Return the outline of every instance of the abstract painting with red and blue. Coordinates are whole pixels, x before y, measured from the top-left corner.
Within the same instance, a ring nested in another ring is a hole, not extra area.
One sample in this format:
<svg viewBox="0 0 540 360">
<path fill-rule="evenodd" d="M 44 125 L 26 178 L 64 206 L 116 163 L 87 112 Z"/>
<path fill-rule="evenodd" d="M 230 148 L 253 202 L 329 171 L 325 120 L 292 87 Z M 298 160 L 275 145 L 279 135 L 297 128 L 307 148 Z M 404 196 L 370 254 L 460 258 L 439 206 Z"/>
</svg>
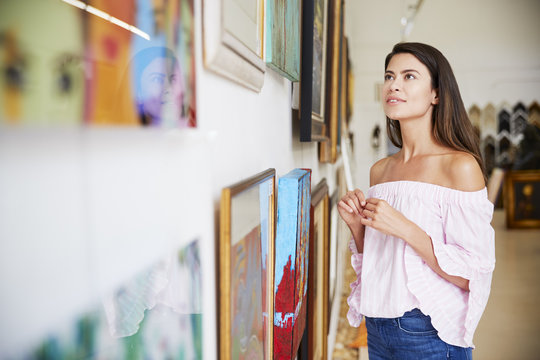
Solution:
<svg viewBox="0 0 540 360">
<path fill-rule="evenodd" d="M 275 302 L 274 313 L 274 359 L 294 359 L 298 349 L 306 325 L 309 240 L 310 207 L 311 199 L 311 170 L 305 169 L 295 169 L 279 179 L 278 188 L 278 207 L 275 252 L 275 275 L 274 298 Z"/>
</svg>

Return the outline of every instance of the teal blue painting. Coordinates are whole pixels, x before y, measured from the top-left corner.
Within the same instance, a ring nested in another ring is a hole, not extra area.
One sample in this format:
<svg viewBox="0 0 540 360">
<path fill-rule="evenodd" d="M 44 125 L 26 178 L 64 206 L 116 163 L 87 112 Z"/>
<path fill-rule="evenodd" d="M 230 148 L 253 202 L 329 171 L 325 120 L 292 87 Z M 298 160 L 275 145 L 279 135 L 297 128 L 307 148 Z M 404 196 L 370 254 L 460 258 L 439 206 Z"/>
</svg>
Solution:
<svg viewBox="0 0 540 360">
<path fill-rule="evenodd" d="M 267 0 L 266 17 L 266 62 L 268 66 L 283 76 L 292 81 L 300 81 L 300 28 L 301 20 L 299 0 Z"/>
<path fill-rule="evenodd" d="M 311 195 L 311 171 L 304 169 L 295 169 L 279 179 L 278 186 L 278 208 L 275 249 L 274 324 L 274 359 L 294 359 L 296 355 L 306 325 L 308 273 L 309 235 Z"/>
</svg>

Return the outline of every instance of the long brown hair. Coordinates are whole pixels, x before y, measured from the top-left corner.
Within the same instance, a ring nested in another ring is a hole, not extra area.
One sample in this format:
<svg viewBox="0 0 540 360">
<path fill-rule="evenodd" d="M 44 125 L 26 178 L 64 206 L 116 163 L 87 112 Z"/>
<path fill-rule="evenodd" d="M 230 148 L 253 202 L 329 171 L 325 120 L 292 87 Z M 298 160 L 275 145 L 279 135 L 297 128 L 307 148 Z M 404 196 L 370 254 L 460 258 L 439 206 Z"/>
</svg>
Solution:
<svg viewBox="0 0 540 360">
<path fill-rule="evenodd" d="M 479 139 L 465 109 L 455 77 L 448 61 L 441 52 L 432 46 L 421 43 L 406 42 L 396 44 L 385 60 L 385 71 L 394 55 L 402 53 L 411 54 L 427 67 L 430 73 L 432 89 L 437 89 L 439 99 L 438 104 L 434 105 L 432 116 L 432 128 L 435 139 L 444 146 L 471 154 L 479 164 L 486 182 L 486 173 L 479 146 Z M 399 121 L 386 118 L 388 136 L 394 145 L 401 149 L 403 144 Z"/>
</svg>

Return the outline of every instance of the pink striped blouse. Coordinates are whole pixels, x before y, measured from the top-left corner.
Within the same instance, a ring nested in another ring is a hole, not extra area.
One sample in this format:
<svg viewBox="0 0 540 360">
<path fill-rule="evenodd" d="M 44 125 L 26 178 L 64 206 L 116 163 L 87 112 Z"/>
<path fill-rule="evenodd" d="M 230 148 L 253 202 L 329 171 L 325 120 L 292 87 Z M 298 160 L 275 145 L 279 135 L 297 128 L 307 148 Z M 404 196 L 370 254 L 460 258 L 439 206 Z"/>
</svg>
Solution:
<svg viewBox="0 0 540 360">
<path fill-rule="evenodd" d="M 359 326 L 363 316 L 390 318 L 400 317 L 407 311 L 418 308 L 425 314 L 431 316 L 432 323 L 442 340 L 450 344 L 465 347 L 473 347 L 473 335 L 488 300 L 495 261 L 494 231 L 490 224 L 493 213 L 493 204 L 487 200 L 487 189 L 473 192 L 466 192 L 432 184 L 413 181 L 395 181 L 375 185 L 368 190 L 367 197 L 383 199 L 421 228 L 431 237 L 435 255 L 440 266 L 446 273 L 468 279 L 470 291 L 463 290 L 440 277 L 401 239 L 385 235 L 367 226 L 365 233 L 363 254 L 358 253 L 353 239 L 348 246 L 352 252 L 352 265 L 357 274 L 357 280 L 351 284 L 351 293 L 348 299 L 349 308 L 348 319 L 352 326 Z"/>
</svg>

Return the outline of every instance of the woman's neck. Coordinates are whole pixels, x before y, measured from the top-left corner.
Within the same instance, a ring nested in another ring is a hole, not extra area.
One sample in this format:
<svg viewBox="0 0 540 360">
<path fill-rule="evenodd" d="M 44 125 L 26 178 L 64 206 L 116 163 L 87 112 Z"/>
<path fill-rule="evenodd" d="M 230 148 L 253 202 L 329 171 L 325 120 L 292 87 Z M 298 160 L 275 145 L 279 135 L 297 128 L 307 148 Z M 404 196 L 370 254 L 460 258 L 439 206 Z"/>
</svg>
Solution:
<svg viewBox="0 0 540 360">
<path fill-rule="evenodd" d="M 400 126 L 403 144 L 402 145 L 401 155 L 404 162 L 407 162 L 416 156 L 434 153 L 439 147 L 433 135 L 431 121 L 424 119 L 420 119 L 416 120 L 400 121 Z"/>
</svg>

